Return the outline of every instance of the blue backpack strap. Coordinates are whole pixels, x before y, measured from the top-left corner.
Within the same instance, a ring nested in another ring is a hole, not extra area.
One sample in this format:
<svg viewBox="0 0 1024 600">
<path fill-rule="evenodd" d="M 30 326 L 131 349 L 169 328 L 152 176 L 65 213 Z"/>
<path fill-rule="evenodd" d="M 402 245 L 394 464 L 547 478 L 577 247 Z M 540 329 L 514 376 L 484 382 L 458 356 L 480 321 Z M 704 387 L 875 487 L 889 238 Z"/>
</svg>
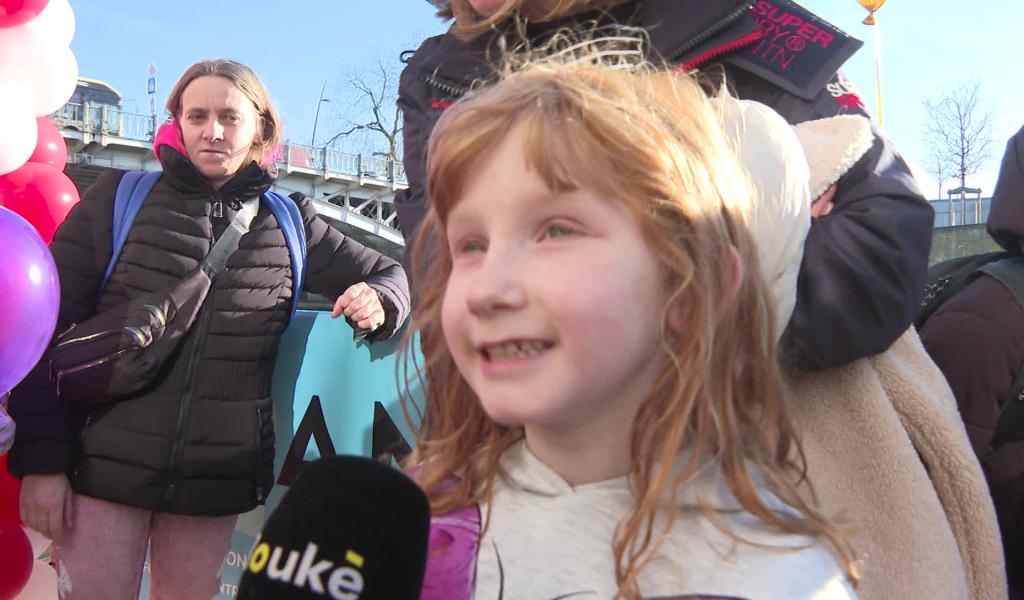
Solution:
<svg viewBox="0 0 1024 600">
<path fill-rule="evenodd" d="M 283 232 L 290 255 L 293 275 L 293 299 L 291 315 L 293 317 L 298 305 L 301 292 L 303 288 L 304 273 L 306 254 L 306 245 L 305 226 L 298 205 L 288 197 L 273 191 L 268 191 L 262 196 L 270 208 Z"/>
<path fill-rule="evenodd" d="M 143 202 L 162 173 L 158 171 L 151 172 L 143 171 L 127 171 L 122 177 L 118 185 L 115 195 L 112 219 L 112 254 L 104 273 L 97 292 L 97 300 L 102 293 L 108 280 L 111 275 L 118 260 L 134 220 Z"/>
</svg>

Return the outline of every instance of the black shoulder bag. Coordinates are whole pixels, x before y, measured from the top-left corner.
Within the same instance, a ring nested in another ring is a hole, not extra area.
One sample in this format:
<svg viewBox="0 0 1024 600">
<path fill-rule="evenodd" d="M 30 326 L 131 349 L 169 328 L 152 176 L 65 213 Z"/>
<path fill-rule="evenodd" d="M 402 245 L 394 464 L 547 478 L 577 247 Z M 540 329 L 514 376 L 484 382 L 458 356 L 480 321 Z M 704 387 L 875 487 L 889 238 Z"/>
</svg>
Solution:
<svg viewBox="0 0 1024 600">
<path fill-rule="evenodd" d="M 258 198 L 246 202 L 199 266 L 170 288 L 146 294 L 96 315 L 86 321 L 73 325 L 58 337 L 56 345 L 49 352 L 51 377 L 59 395 L 70 403 L 99 404 L 115 401 L 140 390 L 153 380 L 184 337 L 195 320 L 217 274 L 221 272 L 255 217 L 259 203 Z"/>
</svg>

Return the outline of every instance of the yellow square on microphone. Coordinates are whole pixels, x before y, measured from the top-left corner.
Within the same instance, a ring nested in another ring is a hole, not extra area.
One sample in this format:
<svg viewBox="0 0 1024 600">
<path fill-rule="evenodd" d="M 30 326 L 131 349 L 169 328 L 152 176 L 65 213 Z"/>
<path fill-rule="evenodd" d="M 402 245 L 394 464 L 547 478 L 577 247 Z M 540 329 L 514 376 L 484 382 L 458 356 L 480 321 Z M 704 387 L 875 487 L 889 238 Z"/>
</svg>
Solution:
<svg viewBox="0 0 1024 600">
<path fill-rule="evenodd" d="M 356 552 L 352 550 L 346 550 L 346 561 L 358 568 L 362 568 L 364 561 L 364 557 Z"/>
</svg>

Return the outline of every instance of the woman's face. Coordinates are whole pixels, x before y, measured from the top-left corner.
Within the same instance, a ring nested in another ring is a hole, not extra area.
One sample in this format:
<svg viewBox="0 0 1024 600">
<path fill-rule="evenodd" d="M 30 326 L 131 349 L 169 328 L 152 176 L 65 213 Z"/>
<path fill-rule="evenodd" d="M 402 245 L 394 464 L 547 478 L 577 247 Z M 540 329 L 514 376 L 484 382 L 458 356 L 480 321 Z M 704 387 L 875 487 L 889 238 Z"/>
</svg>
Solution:
<svg viewBox="0 0 1024 600">
<path fill-rule="evenodd" d="M 247 161 L 250 149 L 262 125 L 262 118 L 258 116 L 254 105 L 229 79 L 218 76 L 203 76 L 192 81 L 184 90 L 179 118 L 184 143 L 190 160 L 215 189 L 234 175 Z"/>
</svg>

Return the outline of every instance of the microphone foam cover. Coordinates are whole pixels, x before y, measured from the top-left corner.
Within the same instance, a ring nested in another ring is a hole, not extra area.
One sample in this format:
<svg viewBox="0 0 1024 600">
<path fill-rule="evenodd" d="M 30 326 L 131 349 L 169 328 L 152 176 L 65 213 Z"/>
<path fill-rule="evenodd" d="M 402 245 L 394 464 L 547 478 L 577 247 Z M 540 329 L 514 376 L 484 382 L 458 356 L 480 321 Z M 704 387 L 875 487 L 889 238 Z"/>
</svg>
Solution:
<svg viewBox="0 0 1024 600">
<path fill-rule="evenodd" d="M 336 456 L 320 459 L 306 465 L 267 521 L 241 578 L 237 598 L 243 600 L 318 598 L 338 600 L 417 600 L 420 594 L 426 562 L 430 515 L 427 499 L 417 485 L 401 471 L 367 458 L 352 456 Z"/>
</svg>

